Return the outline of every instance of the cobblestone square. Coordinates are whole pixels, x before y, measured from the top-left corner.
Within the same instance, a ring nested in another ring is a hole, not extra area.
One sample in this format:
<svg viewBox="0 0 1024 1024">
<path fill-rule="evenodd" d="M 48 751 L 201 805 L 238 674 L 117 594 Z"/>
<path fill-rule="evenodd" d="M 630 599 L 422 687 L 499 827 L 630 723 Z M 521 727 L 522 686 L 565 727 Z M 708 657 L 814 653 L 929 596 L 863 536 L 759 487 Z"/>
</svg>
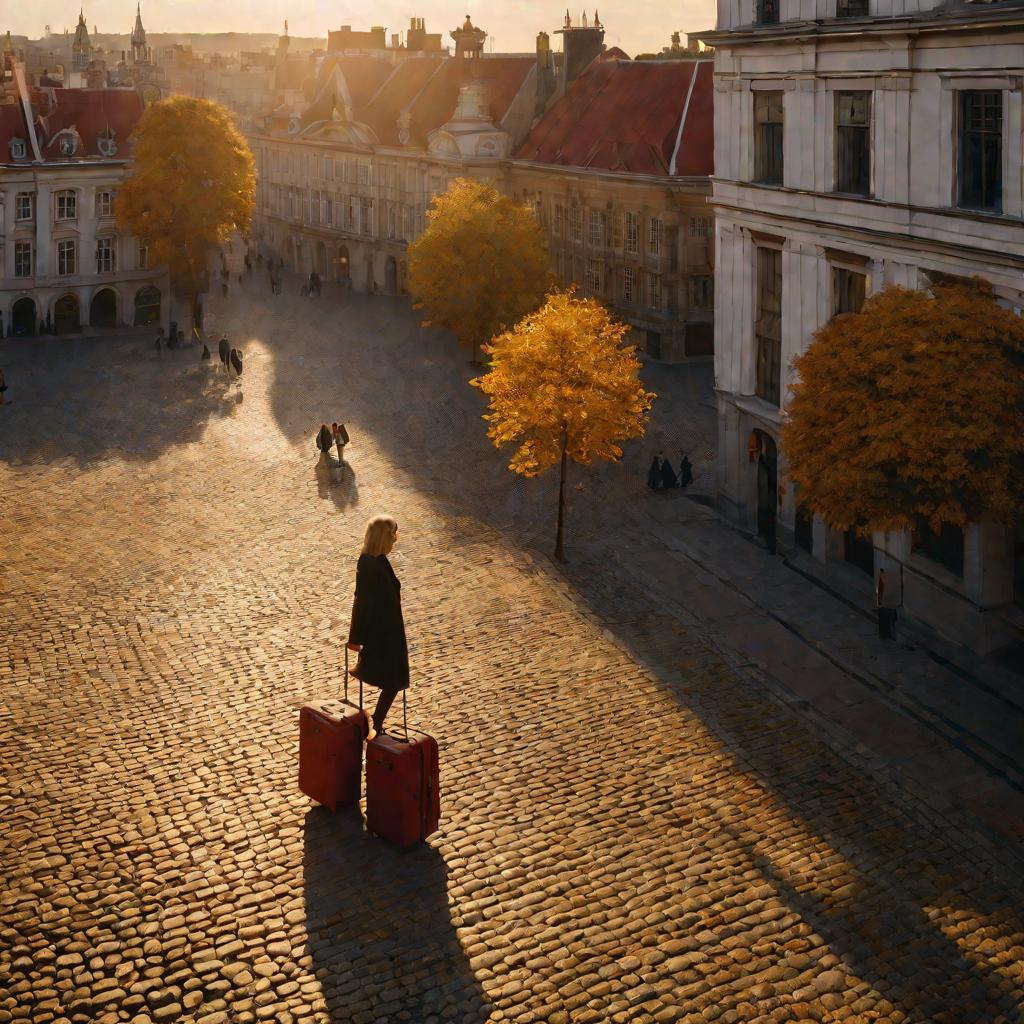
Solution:
<svg viewBox="0 0 1024 1024">
<path fill-rule="evenodd" d="M 4 343 L 0 351 L 12 402 L 0 415 L 0 1021 L 370 1024 L 374 1022 L 689 1022 L 1015 1024 L 1024 1020 L 1024 889 L 1012 863 L 976 841 L 954 812 L 941 817 L 883 775 L 845 756 L 801 713 L 751 685 L 703 634 L 651 600 L 641 581 L 592 556 L 591 540 L 611 544 L 644 484 L 640 447 L 621 464 L 573 474 L 565 574 L 537 553 L 553 542 L 555 480 L 515 480 L 485 437 L 468 357 L 397 301 L 333 293 L 301 299 L 295 280 L 273 298 L 256 278 L 211 304 L 211 324 L 245 351 L 245 373 L 234 383 L 194 347 L 156 354 L 150 336 Z M 425 846 L 404 855 L 367 836 L 356 813 L 333 816 L 297 791 L 298 708 L 310 698 L 338 695 L 355 563 L 367 516 L 389 510 L 402 527 L 396 558 L 413 662 L 409 722 L 436 735 L 441 747 L 442 828 Z M 343 472 L 318 469 L 313 434 L 323 420 L 345 421 L 352 437 Z M 714 411 L 694 399 L 693 432 L 681 440 L 695 451 L 714 443 Z"/>
</svg>

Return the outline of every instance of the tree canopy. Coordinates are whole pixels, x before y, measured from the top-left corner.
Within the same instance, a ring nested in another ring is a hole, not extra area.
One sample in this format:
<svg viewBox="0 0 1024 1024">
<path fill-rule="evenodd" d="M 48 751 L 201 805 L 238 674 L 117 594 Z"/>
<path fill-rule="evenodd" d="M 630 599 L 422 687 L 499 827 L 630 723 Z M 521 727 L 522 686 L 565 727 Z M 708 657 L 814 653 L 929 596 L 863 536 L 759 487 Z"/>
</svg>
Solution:
<svg viewBox="0 0 1024 1024">
<path fill-rule="evenodd" d="M 255 171 L 252 153 L 226 108 L 211 101 L 175 95 L 146 109 L 133 134 L 133 160 L 131 173 L 119 191 L 116 208 L 118 224 L 148 246 L 151 265 L 167 265 L 175 285 L 195 295 L 203 279 L 210 249 L 223 243 L 233 230 L 248 231 L 255 197 Z"/>
<path fill-rule="evenodd" d="M 1024 500 L 1024 320 L 998 305 L 985 281 L 936 282 L 928 292 L 891 287 L 867 300 L 861 313 L 838 316 L 822 328 L 795 365 L 797 375 L 782 435 L 789 475 L 799 489 L 800 499 L 836 529 L 886 530 L 911 529 L 925 521 L 936 531 L 941 525 L 983 521 L 1013 522 Z"/>
<path fill-rule="evenodd" d="M 579 299 L 571 291 L 552 293 L 540 309 L 522 319 L 514 328 L 483 347 L 491 358 L 489 373 L 470 382 L 488 396 L 490 412 L 483 417 L 490 423 L 488 434 L 496 447 L 517 444 L 508 469 L 528 477 L 536 477 L 557 463 L 561 463 L 556 557 L 563 558 L 564 489 L 567 458 L 584 466 L 596 459 L 614 461 L 622 456 L 621 441 L 644 435 L 648 412 L 656 395 L 645 390 L 637 374 L 641 366 L 634 349 L 621 343 L 628 326 L 613 320 L 604 306 L 592 299 Z"/>
<path fill-rule="evenodd" d="M 425 233 L 409 247 L 408 278 L 409 289 L 430 324 L 450 329 L 460 342 L 474 350 L 539 306 L 552 283 L 544 234 L 530 210 L 490 186 L 466 178 L 455 179 L 445 194 L 434 198 Z"/>
</svg>

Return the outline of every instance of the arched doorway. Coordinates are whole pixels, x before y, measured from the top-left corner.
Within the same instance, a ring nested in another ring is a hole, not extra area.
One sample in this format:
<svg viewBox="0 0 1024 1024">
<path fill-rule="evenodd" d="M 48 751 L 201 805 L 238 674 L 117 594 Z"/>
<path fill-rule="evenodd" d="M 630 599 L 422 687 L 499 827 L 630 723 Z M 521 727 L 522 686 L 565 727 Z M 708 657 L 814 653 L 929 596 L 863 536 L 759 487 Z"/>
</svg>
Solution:
<svg viewBox="0 0 1024 1024">
<path fill-rule="evenodd" d="M 24 296 L 15 302 L 12 310 L 11 323 L 11 329 L 14 336 L 32 336 L 36 335 L 37 319 L 36 305 L 33 299 Z"/>
<path fill-rule="evenodd" d="M 772 554 L 776 549 L 776 513 L 778 498 L 777 459 L 777 445 L 769 434 L 755 429 L 752 436 L 757 448 L 757 535 L 763 538 Z"/>
<path fill-rule="evenodd" d="M 117 326 L 117 295 L 112 289 L 106 288 L 96 293 L 91 302 L 89 321 L 91 327 L 98 328 L 108 328 Z"/>
<path fill-rule="evenodd" d="M 134 318 L 133 322 L 135 326 L 146 326 L 159 322 L 161 310 L 161 292 L 153 286 L 147 286 L 137 292 L 134 299 Z"/>
<path fill-rule="evenodd" d="M 57 300 L 54 309 L 54 333 L 58 335 L 77 332 L 80 328 L 80 312 L 78 299 L 75 295 L 68 293 Z"/>
<path fill-rule="evenodd" d="M 343 245 L 338 247 L 336 262 L 336 280 L 340 282 L 347 282 L 350 277 L 350 263 L 349 252 L 346 246 Z"/>
<path fill-rule="evenodd" d="M 385 291 L 389 294 L 397 294 L 397 264 L 394 256 L 388 256 L 385 265 Z"/>
<path fill-rule="evenodd" d="M 322 241 L 318 241 L 316 248 L 316 270 L 322 279 L 327 277 L 327 251 L 326 244 Z"/>
</svg>

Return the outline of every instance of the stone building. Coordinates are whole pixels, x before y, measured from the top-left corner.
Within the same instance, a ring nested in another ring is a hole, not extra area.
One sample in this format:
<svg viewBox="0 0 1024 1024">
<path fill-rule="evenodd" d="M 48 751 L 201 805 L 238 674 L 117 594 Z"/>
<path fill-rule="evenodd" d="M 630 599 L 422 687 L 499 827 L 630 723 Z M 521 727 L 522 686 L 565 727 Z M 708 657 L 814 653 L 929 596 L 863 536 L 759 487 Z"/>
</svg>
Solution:
<svg viewBox="0 0 1024 1024">
<path fill-rule="evenodd" d="M 554 270 L 563 281 L 576 283 L 582 293 L 601 299 L 634 328 L 633 341 L 652 356 L 670 361 L 713 354 L 713 217 L 707 202 L 713 165 L 712 61 L 630 60 L 617 50 L 591 55 L 580 74 L 542 116 L 507 167 L 506 187 L 512 195 L 531 204 L 547 233 Z M 603 34 L 598 24 L 579 31 Z M 569 25 L 563 31 L 571 40 L 576 30 Z"/>
<path fill-rule="evenodd" d="M 802 548 L 824 562 L 845 562 L 870 574 L 883 566 L 901 581 L 905 614 L 981 651 L 992 650 L 1019 634 L 1024 590 L 1021 532 L 990 524 L 910 533 L 875 534 L 873 542 L 836 534 L 808 515 L 787 478 L 779 438 L 795 356 L 806 348 L 815 330 L 835 315 L 859 309 L 864 297 L 890 284 L 926 289 L 933 274 L 978 275 L 990 281 L 1001 301 L 1018 311 L 1024 304 L 1024 197 L 1022 193 L 1024 6 L 1020 0 L 908 0 L 719 0 L 717 30 L 700 36 L 715 46 L 716 371 L 720 429 L 720 504 L 725 516 L 782 549 Z"/>
<path fill-rule="evenodd" d="M 4 57 L 0 99 L 0 336 L 77 332 L 82 326 L 109 327 L 167 322 L 167 272 L 147 266 L 145 249 L 117 228 L 113 217 L 116 194 L 130 160 L 128 138 L 143 110 L 141 97 L 132 89 L 34 89 L 28 86 L 23 66 L 10 53 Z"/>
<path fill-rule="evenodd" d="M 358 290 L 396 292 L 404 289 L 406 246 L 422 232 L 431 198 L 458 176 L 474 176 L 500 185 L 503 162 L 528 133 L 536 106 L 537 59 L 530 55 L 485 55 L 485 33 L 468 19 L 451 33 L 456 54 L 433 48 L 419 18 L 412 25 L 422 32 L 426 48 L 396 55 L 376 50 L 376 36 L 364 50 L 343 49 L 327 54 L 311 76 L 251 132 L 249 140 L 257 160 L 258 180 L 255 234 L 265 249 L 283 257 L 288 267 L 306 273 L 315 268 L 325 280 L 345 280 Z"/>
</svg>

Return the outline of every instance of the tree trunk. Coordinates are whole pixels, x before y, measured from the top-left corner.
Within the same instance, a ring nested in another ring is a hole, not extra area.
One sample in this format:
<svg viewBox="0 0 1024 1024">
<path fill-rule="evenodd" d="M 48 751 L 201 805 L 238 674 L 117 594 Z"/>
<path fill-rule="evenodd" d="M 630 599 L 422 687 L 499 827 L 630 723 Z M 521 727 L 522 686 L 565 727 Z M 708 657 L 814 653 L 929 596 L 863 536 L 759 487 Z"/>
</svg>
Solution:
<svg viewBox="0 0 1024 1024">
<path fill-rule="evenodd" d="M 555 553 L 556 560 L 563 562 L 567 561 L 564 554 L 564 523 L 565 489 L 567 462 L 567 438 L 563 435 L 561 458 L 558 508 Z"/>
</svg>

